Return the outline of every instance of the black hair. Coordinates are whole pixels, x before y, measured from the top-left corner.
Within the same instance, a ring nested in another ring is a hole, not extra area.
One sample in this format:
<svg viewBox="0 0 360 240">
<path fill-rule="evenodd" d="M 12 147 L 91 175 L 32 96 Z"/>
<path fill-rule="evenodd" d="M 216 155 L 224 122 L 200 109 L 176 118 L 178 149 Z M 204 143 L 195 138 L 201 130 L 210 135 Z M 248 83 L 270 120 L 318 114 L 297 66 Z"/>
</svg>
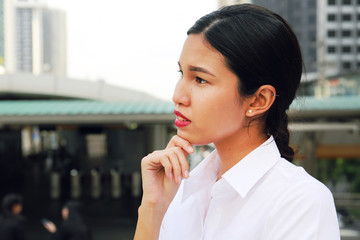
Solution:
<svg viewBox="0 0 360 240">
<path fill-rule="evenodd" d="M 13 206 L 17 204 L 21 204 L 22 206 L 22 197 L 19 195 L 14 193 L 10 193 L 5 196 L 2 201 L 2 206 L 3 216 L 5 217 L 9 217 L 14 216 L 13 212 L 12 211 Z"/>
<path fill-rule="evenodd" d="M 300 47 L 297 38 L 288 23 L 279 15 L 265 8 L 251 4 L 238 4 L 224 7 L 206 15 L 201 18 L 188 30 L 187 34 L 198 34 L 203 33 L 207 42 L 224 56 L 226 65 L 238 78 L 238 89 L 240 96 L 249 96 L 255 93 L 260 86 L 270 84 L 276 89 L 276 99 L 266 115 L 266 130 L 268 135 L 273 135 L 282 157 L 292 162 L 294 155 L 294 151 L 289 145 L 290 136 L 288 128 L 288 117 L 286 112 L 295 97 L 296 92 L 300 83 L 303 67 L 303 62 Z"/>
</svg>

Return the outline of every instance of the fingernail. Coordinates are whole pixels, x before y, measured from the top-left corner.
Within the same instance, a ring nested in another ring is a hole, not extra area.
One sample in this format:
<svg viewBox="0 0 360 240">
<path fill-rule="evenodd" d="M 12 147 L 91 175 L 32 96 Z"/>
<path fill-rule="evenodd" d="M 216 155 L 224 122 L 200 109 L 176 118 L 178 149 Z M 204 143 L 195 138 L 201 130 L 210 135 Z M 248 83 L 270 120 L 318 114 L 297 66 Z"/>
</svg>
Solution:
<svg viewBox="0 0 360 240">
<path fill-rule="evenodd" d="M 169 176 L 169 178 L 172 179 L 172 173 L 170 171 Z"/>
<path fill-rule="evenodd" d="M 187 178 L 189 177 L 189 172 L 190 171 L 186 170 L 184 172 L 184 177 Z"/>
<path fill-rule="evenodd" d="M 187 148 L 189 153 L 192 153 L 194 150 L 195 149 L 191 146 L 190 146 Z"/>
<path fill-rule="evenodd" d="M 178 176 L 177 178 L 177 182 L 180 183 L 181 183 L 182 179 L 181 176 Z"/>
</svg>

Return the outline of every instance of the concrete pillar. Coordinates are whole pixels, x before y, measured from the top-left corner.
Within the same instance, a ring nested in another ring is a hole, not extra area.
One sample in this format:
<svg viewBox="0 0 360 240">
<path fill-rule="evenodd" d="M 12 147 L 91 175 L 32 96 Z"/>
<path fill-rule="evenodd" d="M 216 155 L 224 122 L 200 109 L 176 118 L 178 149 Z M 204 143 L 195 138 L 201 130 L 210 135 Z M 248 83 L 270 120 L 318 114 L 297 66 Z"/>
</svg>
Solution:
<svg viewBox="0 0 360 240">
<path fill-rule="evenodd" d="M 110 170 L 111 182 L 111 194 L 112 198 L 116 199 L 120 198 L 122 192 L 121 185 L 121 175 L 118 170 L 112 169 Z"/>
<path fill-rule="evenodd" d="M 303 148 L 304 156 L 304 167 L 306 171 L 314 177 L 316 178 L 317 176 L 317 167 L 316 148 L 317 143 L 316 141 L 316 137 L 314 132 L 309 132 L 304 134 Z"/>
<path fill-rule="evenodd" d="M 51 172 L 50 177 L 50 198 L 54 200 L 56 200 L 60 198 L 61 188 L 60 177 L 60 173 L 58 172 Z"/>
<path fill-rule="evenodd" d="M 166 147 L 167 143 L 167 129 L 166 125 L 157 124 L 153 126 L 152 143 L 152 149 L 155 150 L 163 149 Z"/>
<path fill-rule="evenodd" d="M 141 193 L 141 173 L 137 171 L 132 173 L 131 188 L 132 195 L 135 199 L 136 198 L 140 197 Z"/>
<path fill-rule="evenodd" d="M 91 172 L 91 195 L 93 199 L 99 199 L 101 195 L 101 177 L 100 173 L 96 169 L 92 169 Z"/>
<path fill-rule="evenodd" d="M 81 195 L 81 178 L 80 174 L 76 169 L 72 169 L 70 172 L 70 176 L 71 192 L 71 197 L 74 199 L 79 199 Z"/>
</svg>

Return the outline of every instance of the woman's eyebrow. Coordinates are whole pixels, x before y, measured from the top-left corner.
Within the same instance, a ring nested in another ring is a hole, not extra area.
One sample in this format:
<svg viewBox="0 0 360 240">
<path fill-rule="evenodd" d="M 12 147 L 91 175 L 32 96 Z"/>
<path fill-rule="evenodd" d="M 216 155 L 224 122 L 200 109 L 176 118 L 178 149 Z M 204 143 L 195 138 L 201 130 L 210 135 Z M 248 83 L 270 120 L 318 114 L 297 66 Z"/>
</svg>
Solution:
<svg viewBox="0 0 360 240">
<path fill-rule="evenodd" d="M 190 66 L 189 69 L 191 71 L 200 72 L 208 74 L 215 77 L 215 75 L 209 71 L 207 69 L 195 66 Z"/>
<path fill-rule="evenodd" d="M 206 69 L 204 68 L 190 65 L 189 68 L 190 71 L 199 72 L 205 73 L 215 77 L 215 75 Z M 178 64 L 181 69 L 181 65 L 179 61 Z"/>
</svg>

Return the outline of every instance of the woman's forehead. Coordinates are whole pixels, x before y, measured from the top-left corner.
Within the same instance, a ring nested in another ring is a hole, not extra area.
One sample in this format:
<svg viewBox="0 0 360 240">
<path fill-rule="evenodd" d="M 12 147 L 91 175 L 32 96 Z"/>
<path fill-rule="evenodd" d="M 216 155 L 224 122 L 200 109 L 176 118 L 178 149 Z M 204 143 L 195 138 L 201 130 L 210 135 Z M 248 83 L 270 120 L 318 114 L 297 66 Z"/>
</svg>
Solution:
<svg viewBox="0 0 360 240">
<path fill-rule="evenodd" d="M 224 63 L 224 58 L 222 54 L 214 48 L 209 43 L 202 34 L 191 34 L 186 38 L 180 57 L 179 62 L 180 66 L 184 64 L 184 60 L 188 64 L 215 64 Z"/>
</svg>

